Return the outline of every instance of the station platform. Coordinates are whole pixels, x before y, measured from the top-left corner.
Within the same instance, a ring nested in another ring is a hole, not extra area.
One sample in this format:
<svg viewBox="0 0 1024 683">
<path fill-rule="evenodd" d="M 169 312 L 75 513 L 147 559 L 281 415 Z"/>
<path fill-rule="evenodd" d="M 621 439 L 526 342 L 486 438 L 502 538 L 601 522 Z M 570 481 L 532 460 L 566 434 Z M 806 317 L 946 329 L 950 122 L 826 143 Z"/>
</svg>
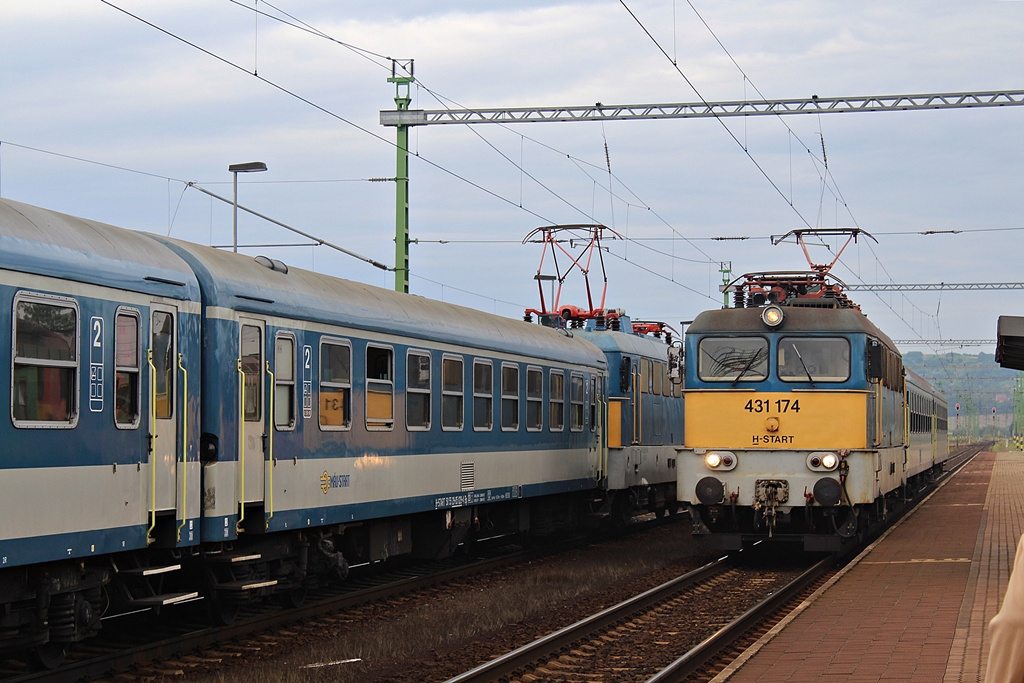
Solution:
<svg viewBox="0 0 1024 683">
<path fill-rule="evenodd" d="M 988 652 L 988 623 L 998 610 L 1005 595 L 1018 540 L 1024 530 L 1024 452 L 982 452 L 932 494 L 921 506 L 879 539 L 713 680 L 734 683 L 765 681 L 795 683 L 826 680 L 871 683 L 878 681 L 922 681 L 967 682 L 984 681 Z"/>
</svg>

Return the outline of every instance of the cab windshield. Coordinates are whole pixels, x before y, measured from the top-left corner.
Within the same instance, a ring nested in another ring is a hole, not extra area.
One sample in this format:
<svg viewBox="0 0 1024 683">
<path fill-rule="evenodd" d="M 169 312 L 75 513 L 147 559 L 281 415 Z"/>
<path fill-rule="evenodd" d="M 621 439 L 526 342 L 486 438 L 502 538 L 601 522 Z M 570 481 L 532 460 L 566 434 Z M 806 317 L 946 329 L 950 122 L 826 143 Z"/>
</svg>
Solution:
<svg viewBox="0 0 1024 683">
<path fill-rule="evenodd" d="M 778 346 L 778 375 L 781 380 L 789 382 L 843 382 L 850 378 L 850 345 L 847 339 L 840 337 L 791 337 L 781 337 Z"/>
<path fill-rule="evenodd" d="M 729 381 L 735 384 L 740 381 L 760 381 L 766 379 L 768 371 L 768 351 L 769 347 L 767 339 L 760 337 L 705 337 L 698 342 L 698 377 L 704 381 Z"/>
</svg>

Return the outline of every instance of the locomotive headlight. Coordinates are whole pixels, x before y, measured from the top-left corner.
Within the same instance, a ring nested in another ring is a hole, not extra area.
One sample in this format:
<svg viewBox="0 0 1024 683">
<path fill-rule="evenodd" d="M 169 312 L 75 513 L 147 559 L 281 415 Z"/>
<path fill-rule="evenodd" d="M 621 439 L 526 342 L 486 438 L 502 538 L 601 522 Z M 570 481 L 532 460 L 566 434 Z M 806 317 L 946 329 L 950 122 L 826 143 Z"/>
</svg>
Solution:
<svg viewBox="0 0 1024 683">
<path fill-rule="evenodd" d="M 764 309 L 761 315 L 762 321 L 768 326 L 773 328 L 781 325 L 784 319 L 784 314 L 782 308 L 776 305 L 770 305 Z"/>
<path fill-rule="evenodd" d="M 718 470 L 733 470 L 737 463 L 737 458 L 733 453 L 725 451 L 710 451 L 705 456 L 705 464 L 709 469 Z"/>
<path fill-rule="evenodd" d="M 831 471 L 835 470 L 839 463 L 839 459 L 837 454 L 832 452 L 813 452 L 808 455 L 806 460 L 808 468 L 815 471 Z"/>
</svg>

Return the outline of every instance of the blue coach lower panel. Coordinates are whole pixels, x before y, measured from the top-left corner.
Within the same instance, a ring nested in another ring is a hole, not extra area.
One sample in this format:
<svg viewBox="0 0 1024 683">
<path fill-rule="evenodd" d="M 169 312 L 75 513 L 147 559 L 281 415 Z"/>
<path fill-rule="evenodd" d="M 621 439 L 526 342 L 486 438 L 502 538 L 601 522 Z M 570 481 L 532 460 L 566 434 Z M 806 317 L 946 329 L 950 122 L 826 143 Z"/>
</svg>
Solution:
<svg viewBox="0 0 1024 683">
<path fill-rule="evenodd" d="M 592 450 L 580 449 L 437 454 L 410 456 L 373 456 L 350 458 L 277 460 L 273 467 L 266 463 L 265 480 L 268 490 L 263 506 L 270 530 L 293 529 L 403 515 L 592 489 L 597 485 L 597 456 Z M 233 502 L 232 490 L 237 484 L 237 469 L 234 462 L 208 463 L 204 468 L 204 502 L 203 539 L 209 541 L 234 539 L 238 511 Z"/>
<path fill-rule="evenodd" d="M 276 511 L 267 521 L 267 530 L 271 532 L 315 527 L 411 514 L 434 510 L 451 509 L 568 492 L 589 490 L 594 487 L 593 479 L 572 480 L 527 486 L 518 486 L 468 491 L 455 491 L 447 493 L 406 499 L 303 509 Z M 224 516 L 205 517 L 202 522 L 202 534 L 205 541 L 227 540 L 235 538 L 235 526 L 238 520 L 237 514 Z"/>
<path fill-rule="evenodd" d="M 120 552 L 146 547 L 147 525 L 57 534 L 48 536 L 17 538 L 0 540 L 0 568 L 11 566 L 48 562 L 63 559 L 74 559 Z"/>
<path fill-rule="evenodd" d="M 146 548 L 151 516 L 150 502 L 151 472 L 147 463 L 122 466 L 97 465 L 50 468 L 26 468 L 0 469 L 0 568 Z M 163 539 L 180 547 L 199 544 L 199 491 L 197 483 L 189 490 L 186 523 L 174 520 L 184 512 L 179 499 L 176 515 L 174 508 L 159 511 L 160 519 L 165 529 L 181 527 L 181 540 Z M 199 482 L 199 463 L 189 463 L 193 482 Z M 171 501 L 179 489 L 173 481 L 166 487 Z"/>
</svg>

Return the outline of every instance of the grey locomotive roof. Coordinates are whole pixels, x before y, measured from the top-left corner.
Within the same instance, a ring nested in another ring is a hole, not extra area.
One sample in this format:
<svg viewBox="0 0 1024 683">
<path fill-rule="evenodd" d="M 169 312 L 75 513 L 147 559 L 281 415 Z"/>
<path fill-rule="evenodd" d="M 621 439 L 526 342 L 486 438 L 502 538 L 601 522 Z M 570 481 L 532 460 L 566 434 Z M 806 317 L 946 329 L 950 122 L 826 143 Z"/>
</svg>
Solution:
<svg viewBox="0 0 1024 683">
<path fill-rule="evenodd" d="M 730 308 L 701 312 L 686 330 L 687 334 L 730 333 L 748 334 L 753 333 L 865 333 L 878 338 L 894 350 L 896 349 L 890 338 L 879 329 L 859 310 L 848 308 L 839 309 L 788 306 L 782 307 L 785 317 L 783 324 L 777 328 L 769 328 L 761 321 L 762 308 Z"/>
<path fill-rule="evenodd" d="M 440 343 L 466 345 L 490 350 L 524 354 L 544 359 L 604 366 L 604 357 L 594 345 L 560 331 L 467 308 L 291 267 L 286 274 L 261 265 L 252 257 L 167 238 L 159 238 L 169 245 L 191 264 L 199 277 L 205 304 L 289 318 L 306 320 L 415 337 Z"/>
<path fill-rule="evenodd" d="M 179 298 L 198 299 L 197 280 L 188 265 L 168 248 L 144 234 L 6 199 L 0 199 L 0 268 Z"/>
<path fill-rule="evenodd" d="M 946 401 L 945 395 L 936 387 L 927 380 L 910 369 L 904 366 L 907 376 L 908 385 L 914 386 L 926 393 L 932 394 L 942 401 Z"/>
<path fill-rule="evenodd" d="M 571 330 L 572 333 L 593 343 L 605 352 L 616 352 L 666 360 L 669 346 L 660 340 L 649 337 L 619 331 L 607 330 L 599 331 Z"/>
</svg>

